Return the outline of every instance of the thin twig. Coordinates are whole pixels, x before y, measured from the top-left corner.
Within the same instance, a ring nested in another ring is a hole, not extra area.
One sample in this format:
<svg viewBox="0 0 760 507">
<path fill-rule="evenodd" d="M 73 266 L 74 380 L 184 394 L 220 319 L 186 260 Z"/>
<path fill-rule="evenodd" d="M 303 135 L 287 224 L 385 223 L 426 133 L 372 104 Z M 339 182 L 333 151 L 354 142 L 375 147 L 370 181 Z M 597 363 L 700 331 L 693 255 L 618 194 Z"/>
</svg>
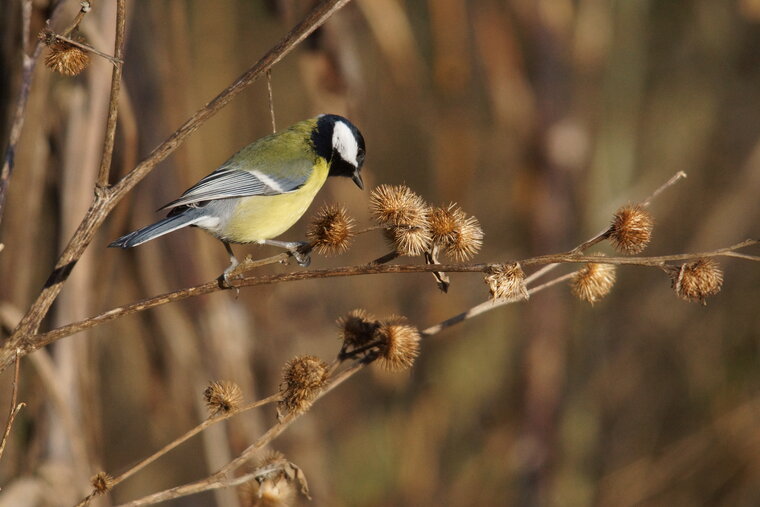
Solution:
<svg viewBox="0 0 760 507">
<path fill-rule="evenodd" d="M 514 303 L 525 300 L 523 298 L 510 298 L 506 299 L 492 300 L 485 301 L 461 313 L 429 327 L 421 332 L 422 337 L 432 336 L 449 327 L 487 312 L 505 305 Z M 575 271 L 561 276 L 543 284 L 528 290 L 528 294 L 530 295 L 548 288 L 571 278 L 575 275 Z"/>
<path fill-rule="evenodd" d="M 86 1 L 87 0 L 80 2 L 80 9 L 70 25 L 63 31 L 63 36 L 67 36 L 71 34 L 74 30 L 78 29 L 85 16 L 91 11 L 93 6 L 94 0 Z"/>
<path fill-rule="evenodd" d="M 108 112 L 101 162 L 96 183 L 96 188 L 103 192 L 108 185 L 109 173 L 115 141 L 115 134 L 118 115 L 119 96 L 121 84 L 126 20 L 126 11 L 125 0 L 117 0 L 116 25 L 116 31 L 114 51 L 118 63 L 114 61 L 114 67 L 112 73 Z"/>
<path fill-rule="evenodd" d="M 267 85 L 269 105 L 273 133 L 277 133 L 276 125 L 274 108 L 273 99 L 273 93 L 271 81 L 271 69 L 268 69 L 266 73 L 267 81 Z"/>
<path fill-rule="evenodd" d="M 60 40 L 77 47 L 85 51 L 92 53 L 109 61 L 117 68 L 123 64 L 123 60 L 119 53 L 114 56 L 108 54 L 98 50 L 95 48 L 87 44 L 63 35 L 51 32 L 50 36 L 58 40 Z"/>
<path fill-rule="evenodd" d="M 654 199 L 658 197 L 662 192 L 672 186 L 676 183 L 681 179 L 685 179 L 688 175 L 683 171 L 679 171 L 674 175 L 666 182 L 657 189 L 646 199 L 640 204 L 643 206 L 648 207 Z"/>
<path fill-rule="evenodd" d="M 20 371 L 20 351 L 16 351 L 15 368 L 12 384 L 12 391 L 10 408 L 8 418 L 1 442 L 0 443 L 0 460 L 2 459 L 3 453 L 15 419 L 20 410 L 27 404 L 23 402 L 17 404 L 18 387 Z"/>
</svg>

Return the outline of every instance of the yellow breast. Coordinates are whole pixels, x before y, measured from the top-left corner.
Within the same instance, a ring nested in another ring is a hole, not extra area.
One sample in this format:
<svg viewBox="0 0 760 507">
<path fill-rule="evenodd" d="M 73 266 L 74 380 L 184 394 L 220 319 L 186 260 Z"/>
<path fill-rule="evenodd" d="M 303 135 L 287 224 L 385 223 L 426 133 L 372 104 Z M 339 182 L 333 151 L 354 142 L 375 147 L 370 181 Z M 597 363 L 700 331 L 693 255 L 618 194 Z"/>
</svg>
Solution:
<svg viewBox="0 0 760 507">
<path fill-rule="evenodd" d="M 226 240 L 237 243 L 248 243 L 275 238 L 291 228 L 306 211 L 328 176 L 328 165 L 324 159 L 319 158 L 312 174 L 303 186 L 297 190 L 289 193 L 273 196 L 254 196 L 241 198 L 223 229 L 221 236 Z"/>
</svg>

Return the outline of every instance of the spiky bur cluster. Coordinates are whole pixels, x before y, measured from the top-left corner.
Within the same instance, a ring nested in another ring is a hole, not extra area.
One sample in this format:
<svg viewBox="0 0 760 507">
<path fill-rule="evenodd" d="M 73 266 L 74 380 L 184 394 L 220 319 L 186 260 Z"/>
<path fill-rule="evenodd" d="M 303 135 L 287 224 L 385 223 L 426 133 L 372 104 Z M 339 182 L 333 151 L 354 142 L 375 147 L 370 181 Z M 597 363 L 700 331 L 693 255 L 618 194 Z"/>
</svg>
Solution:
<svg viewBox="0 0 760 507">
<path fill-rule="evenodd" d="M 337 321 L 343 343 L 339 359 L 361 356 L 365 360 L 377 360 L 382 367 L 389 371 L 399 371 L 410 368 L 419 354 L 421 337 L 417 328 L 409 324 L 404 317 L 394 316 L 379 321 L 362 309 L 356 309 Z"/>
<path fill-rule="evenodd" d="M 95 494 L 99 495 L 107 493 L 113 486 L 113 477 L 105 472 L 101 471 L 95 475 L 90 479 L 91 484 L 94 490 Z"/>
<path fill-rule="evenodd" d="M 621 253 L 634 255 L 639 253 L 645 249 L 651 240 L 652 233 L 654 222 L 652 215 L 641 205 L 628 205 L 620 208 L 615 214 L 609 230 L 608 236 L 615 249 Z"/>
<path fill-rule="evenodd" d="M 243 396 L 242 391 L 238 384 L 227 380 L 210 382 L 203 393 L 205 402 L 211 418 L 219 414 L 231 412 L 239 408 L 243 400 Z"/>
<path fill-rule="evenodd" d="M 68 76 L 75 76 L 82 72 L 89 64 L 90 58 L 87 52 L 69 42 L 63 41 L 54 36 L 49 30 L 43 30 L 38 37 L 50 49 L 45 59 L 45 65 L 56 72 Z M 70 37 L 78 42 L 85 43 L 85 38 L 78 32 L 76 32 Z"/>
<path fill-rule="evenodd" d="M 446 207 L 431 207 L 418 195 L 406 186 L 380 185 L 373 190 L 370 196 L 370 208 L 373 219 L 386 228 L 386 235 L 399 254 L 411 256 L 421 255 L 437 247 L 458 261 L 465 261 L 477 253 L 482 246 L 483 232 L 476 218 L 466 214 L 453 203 Z"/>
<path fill-rule="evenodd" d="M 276 451 L 272 451 L 260 461 L 252 472 L 256 476 L 253 480 L 243 485 L 240 490 L 241 496 L 241 504 L 245 507 L 269 507 L 280 506 L 285 507 L 293 504 L 296 496 L 296 485 L 302 495 L 310 499 L 308 484 L 304 473 L 298 466 L 286 459 L 284 455 Z"/>
<path fill-rule="evenodd" d="M 369 313 L 362 309 L 354 309 L 345 316 L 338 319 L 337 323 L 339 330 L 340 338 L 343 343 L 341 354 L 351 350 L 355 350 L 364 347 L 373 341 L 374 334 L 381 325 L 379 321 Z"/>
<path fill-rule="evenodd" d="M 336 204 L 330 204 L 324 206 L 317 211 L 307 231 L 307 236 L 314 245 L 314 249 L 320 254 L 325 255 L 342 253 L 349 248 L 353 235 L 354 220 L 348 214 L 345 208 Z"/>
<path fill-rule="evenodd" d="M 491 298 L 496 301 L 529 299 L 529 294 L 525 282 L 525 275 L 519 263 L 503 264 L 491 266 L 488 270 L 484 280 L 488 286 Z"/>
<path fill-rule="evenodd" d="M 669 271 L 672 281 L 672 287 L 678 296 L 686 301 L 695 302 L 706 304 L 706 298 L 720 292 L 723 281 L 723 274 L 718 265 L 713 259 L 707 258 L 702 258 L 695 261 L 684 264 L 678 267 L 672 267 Z"/>
<path fill-rule="evenodd" d="M 429 222 L 433 244 L 444 250 L 447 254 L 458 261 L 462 262 L 470 259 L 481 249 L 483 241 L 483 232 L 476 217 L 467 215 L 458 207 L 453 202 L 446 207 L 433 207 L 429 214 Z"/>
<path fill-rule="evenodd" d="M 283 369 L 280 387 L 280 399 L 278 407 L 278 413 L 280 417 L 290 413 L 300 413 L 308 409 L 317 395 L 327 383 L 329 376 L 329 367 L 325 362 L 315 356 L 307 355 L 294 358 L 287 363 Z"/>
<path fill-rule="evenodd" d="M 593 304 L 605 296 L 611 291 L 616 279 L 616 275 L 615 266 L 611 264 L 597 263 L 588 263 L 574 274 L 571 283 L 571 289 L 573 294 L 580 299 Z"/>
</svg>

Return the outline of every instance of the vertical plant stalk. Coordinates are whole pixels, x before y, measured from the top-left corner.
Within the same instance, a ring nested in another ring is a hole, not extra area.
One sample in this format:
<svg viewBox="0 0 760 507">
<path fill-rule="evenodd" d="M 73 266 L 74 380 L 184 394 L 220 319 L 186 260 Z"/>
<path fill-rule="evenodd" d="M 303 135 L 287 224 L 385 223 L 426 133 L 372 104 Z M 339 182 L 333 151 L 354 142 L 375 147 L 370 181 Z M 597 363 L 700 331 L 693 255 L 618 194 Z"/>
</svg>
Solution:
<svg viewBox="0 0 760 507">
<path fill-rule="evenodd" d="M 102 188 L 96 194 L 96 198 L 58 260 L 44 287 L 13 333 L 0 350 L 0 372 L 12 363 L 14 350 L 19 347 L 23 355 L 35 349 L 34 336 L 75 265 L 91 242 L 97 230 L 117 203 L 158 164 L 179 147 L 186 138 L 292 50 L 337 11 L 346 5 L 351 0 L 327 0 L 318 5 L 276 45 L 234 82 L 186 121 L 183 125 L 152 151 L 148 157 L 140 163 L 117 183 L 106 191 Z"/>
<path fill-rule="evenodd" d="M 3 434 L 2 441 L 0 441 L 0 459 L 1 461 L 14 420 L 19 412 L 27 404 L 23 402 L 17 404 L 18 387 L 20 372 L 20 354 L 17 350 L 15 362 L 15 370 L 12 385 L 12 392 L 10 409 L 4 433 Z"/>
<path fill-rule="evenodd" d="M 108 186 L 108 180 L 115 140 L 115 134 L 118 116 L 119 96 L 121 87 L 126 19 L 126 0 L 117 0 L 116 29 L 114 52 L 114 57 L 119 61 L 114 63 L 112 74 L 108 111 L 103 151 L 96 184 L 96 191 L 99 195 L 105 192 Z"/>
</svg>

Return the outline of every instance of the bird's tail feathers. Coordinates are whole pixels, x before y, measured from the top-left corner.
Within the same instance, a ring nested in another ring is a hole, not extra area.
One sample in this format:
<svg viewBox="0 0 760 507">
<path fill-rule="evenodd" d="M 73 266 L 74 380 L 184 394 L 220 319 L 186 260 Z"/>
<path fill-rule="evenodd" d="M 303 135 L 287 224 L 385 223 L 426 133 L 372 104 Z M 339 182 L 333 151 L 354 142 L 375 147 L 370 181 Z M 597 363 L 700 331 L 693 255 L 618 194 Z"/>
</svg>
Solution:
<svg viewBox="0 0 760 507">
<path fill-rule="evenodd" d="M 117 239 L 108 245 L 110 247 L 131 248 L 184 227 L 191 225 L 204 218 L 202 215 L 189 212 L 184 212 L 167 218 L 123 236 Z"/>
</svg>

